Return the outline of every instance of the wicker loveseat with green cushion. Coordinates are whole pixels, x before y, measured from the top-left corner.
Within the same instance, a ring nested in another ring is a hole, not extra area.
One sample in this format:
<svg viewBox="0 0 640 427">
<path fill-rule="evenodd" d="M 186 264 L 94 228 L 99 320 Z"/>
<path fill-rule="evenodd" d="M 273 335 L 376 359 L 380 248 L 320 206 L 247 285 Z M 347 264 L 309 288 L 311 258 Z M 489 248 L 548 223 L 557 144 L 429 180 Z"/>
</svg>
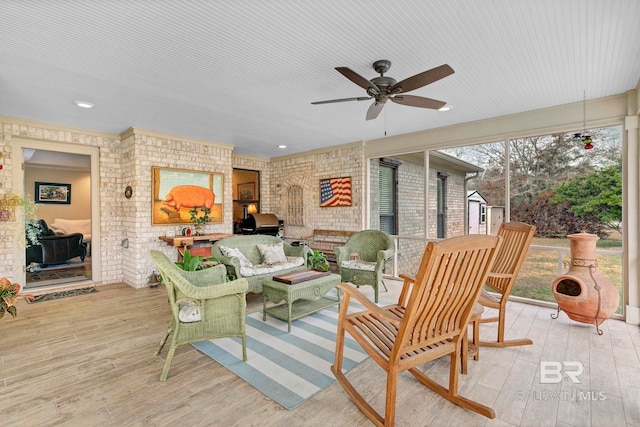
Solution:
<svg viewBox="0 0 640 427">
<path fill-rule="evenodd" d="M 240 235 L 222 239 L 212 244 L 212 256 L 217 258 L 226 266 L 228 274 L 238 278 L 243 278 L 247 279 L 249 286 L 248 292 L 261 293 L 263 280 L 270 279 L 275 275 L 308 268 L 306 253 L 310 250 L 305 246 L 294 246 L 274 236 L 264 235 Z M 274 263 L 272 259 L 265 258 L 257 246 L 261 244 L 263 249 L 272 245 L 281 246 L 286 258 Z"/>
</svg>

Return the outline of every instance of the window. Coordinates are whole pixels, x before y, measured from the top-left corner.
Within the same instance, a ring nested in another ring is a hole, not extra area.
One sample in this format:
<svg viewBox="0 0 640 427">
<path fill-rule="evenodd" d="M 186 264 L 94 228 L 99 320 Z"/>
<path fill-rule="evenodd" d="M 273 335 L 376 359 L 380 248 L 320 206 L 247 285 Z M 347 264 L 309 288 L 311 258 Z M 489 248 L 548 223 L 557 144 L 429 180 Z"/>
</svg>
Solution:
<svg viewBox="0 0 640 427">
<path fill-rule="evenodd" d="M 460 159 L 480 166 L 483 170 L 476 178 L 468 181 L 468 190 L 478 191 L 486 200 L 487 204 L 481 207 L 480 219 L 487 222 L 487 234 L 495 234 L 503 221 L 519 221 L 536 225 L 536 234 L 512 292 L 515 296 L 550 302 L 556 301 L 550 291 L 550 285 L 570 260 L 569 245 L 566 235 L 583 231 L 598 235 L 597 260 L 599 268 L 620 291 L 620 305 L 616 313 L 621 314 L 624 298 L 624 287 L 622 269 L 622 126 L 613 126 L 588 130 L 594 141 L 592 150 L 585 150 L 584 145 L 573 141 L 573 132 L 562 132 L 516 138 L 506 141 L 447 149 L 443 151 Z"/>
<path fill-rule="evenodd" d="M 380 230 L 393 235 L 398 234 L 397 225 L 397 174 L 398 164 L 381 159 L 379 167 L 379 212 Z"/>
<path fill-rule="evenodd" d="M 486 223 L 487 209 L 487 205 L 483 203 L 480 206 L 480 216 L 479 218 L 480 224 L 484 224 Z"/>
</svg>

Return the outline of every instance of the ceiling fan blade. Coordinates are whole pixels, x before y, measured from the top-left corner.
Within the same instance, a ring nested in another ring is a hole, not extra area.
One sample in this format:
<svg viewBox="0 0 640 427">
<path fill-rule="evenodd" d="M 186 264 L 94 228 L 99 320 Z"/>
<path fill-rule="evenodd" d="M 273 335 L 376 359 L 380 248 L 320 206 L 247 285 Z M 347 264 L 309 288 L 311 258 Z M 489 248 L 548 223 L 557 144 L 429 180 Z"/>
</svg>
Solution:
<svg viewBox="0 0 640 427">
<path fill-rule="evenodd" d="M 373 95 L 380 93 L 380 89 L 374 84 L 364 77 L 358 74 L 347 67 L 336 67 L 335 69 L 357 85 L 365 89 L 369 93 Z"/>
<path fill-rule="evenodd" d="M 371 120 L 377 118 L 380 113 L 384 107 L 385 103 L 386 102 L 379 101 L 375 101 L 369 108 L 367 112 L 366 119 L 367 120 Z"/>
<path fill-rule="evenodd" d="M 399 93 L 405 93 L 435 82 L 454 73 L 454 71 L 447 63 L 440 66 L 423 72 L 403 80 L 393 85 L 389 90 L 390 94 Z"/>
<path fill-rule="evenodd" d="M 400 104 L 409 106 L 425 108 L 434 109 L 438 109 L 446 105 L 446 102 L 433 99 L 429 98 L 422 97 L 409 95 L 397 95 L 390 98 L 393 102 Z"/>
<path fill-rule="evenodd" d="M 362 101 L 371 99 L 373 97 L 354 97 L 350 98 L 336 99 L 331 100 L 319 101 L 315 102 L 311 102 L 311 104 L 315 105 L 331 103 L 345 102 L 352 101 Z"/>
</svg>

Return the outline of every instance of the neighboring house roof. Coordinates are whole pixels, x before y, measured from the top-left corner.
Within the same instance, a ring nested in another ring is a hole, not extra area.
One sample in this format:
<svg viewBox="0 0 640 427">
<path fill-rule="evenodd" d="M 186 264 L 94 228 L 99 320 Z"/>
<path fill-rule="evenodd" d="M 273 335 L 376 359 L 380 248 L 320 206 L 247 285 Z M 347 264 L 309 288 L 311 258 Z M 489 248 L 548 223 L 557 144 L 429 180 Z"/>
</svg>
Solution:
<svg viewBox="0 0 640 427">
<path fill-rule="evenodd" d="M 477 173 L 485 171 L 482 167 L 478 166 L 455 157 L 439 151 L 430 151 L 430 161 L 433 166 L 439 166 L 443 168 L 455 169 L 456 170 L 467 173 Z"/>
</svg>

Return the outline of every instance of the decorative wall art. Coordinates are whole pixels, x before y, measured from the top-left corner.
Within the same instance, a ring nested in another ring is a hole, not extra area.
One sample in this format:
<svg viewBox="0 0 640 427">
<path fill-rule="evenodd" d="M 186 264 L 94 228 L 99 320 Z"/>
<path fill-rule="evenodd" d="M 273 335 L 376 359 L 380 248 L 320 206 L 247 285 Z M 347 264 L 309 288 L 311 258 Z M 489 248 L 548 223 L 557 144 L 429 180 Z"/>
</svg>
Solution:
<svg viewBox="0 0 640 427">
<path fill-rule="evenodd" d="M 35 182 L 35 202 L 45 204 L 71 204 L 71 184 L 47 183 L 39 182 Z"/>
<path fill-rule="evenodd" d="M 237 184 L 238 200 L 256 200 L 256 185 L 254 181 L 249 183 L 243 183 Z"/>
<path fill-rule="evenodd" d="M 320 207 L 336 207 L 351 206 L 352 204 L 351 177 L 343 177 L 339 178 L 320 179 Z"/>
<path fill-rule="evenodd" d="M 152 225 L 183 224 L 191 223 L 189 210 L 196 206 L 210 208 L 210 223 L 223 223 L 223 201 L 224 175 L 220 173 L 187 170 L 170 168 L 152 167 Z"/>
</svg>

